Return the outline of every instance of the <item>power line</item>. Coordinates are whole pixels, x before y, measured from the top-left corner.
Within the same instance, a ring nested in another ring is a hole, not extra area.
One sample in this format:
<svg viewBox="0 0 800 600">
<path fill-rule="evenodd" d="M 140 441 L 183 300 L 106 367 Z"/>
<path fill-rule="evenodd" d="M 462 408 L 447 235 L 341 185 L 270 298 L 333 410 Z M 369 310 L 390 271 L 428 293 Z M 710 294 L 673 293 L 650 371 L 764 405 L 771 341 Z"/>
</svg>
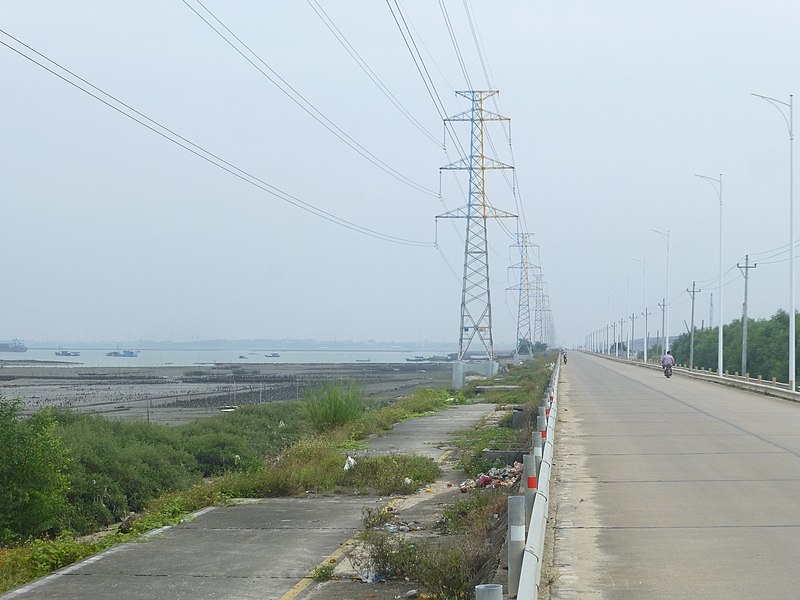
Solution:
<svg viewBox="0 0 800 600">
<path fill-rule="evenodd" d="M 332 223 L 370 237 L 393 243 L 412 246 L 431 247 L 432 243 L 411 240 L 383 233 L 357 224 L 302 200 L 276 187 L 229 162 L 163 125 L 93 84 L 41 53 L 4 30 L 0 29 L 1 33 L 81 83 L 74 81 L 33 57 L 0 39 L 1 44 L 19 55 L 103 104 L 165 139 L 224 171 L 298 208 Z"/>
<path fill-rule="evenodd" d="M 397 0 L 393 0 L 398 14 L 393 8 L 390 0 L 385 0 L 399 31 L 430 97 L 433 102 L 437 112 L 444 123 L 445 132 L 450 138 L 462 159 L 466 159 L 466 152 L 460 145 L 458 140 L 451 129 L 448 129 L 448 125 L 446 111 L 443 103 L 411 32 L 409 22 L 404 15 Z"/>
<path fill-rule="evenodd" d="M 491 87 L 491 79 L 488 72 L 487 65 L 484 59 L 484 55 L 473 19 L 468 1 L 469 0 L 463 0 L 463 2 L 472 35 L 485 78 L 488 86 Z"/>
<path fill-rule="evenodd" d="M 359 143 L 318 109 L 274 70 L 256 53 L 221 21 L 218 17 L 199 0 L 195 0 L 224 30 L 253 56 L 262 65 L 273 75 L 271 76 L 255 62 L 212 23 L 195 9 L 187 0 L 181 1 L 204 22 L 222 39 L 269 81 L 305 112 L 341 141 L 371 163 L 399 181 L 418 191 L 436 197 L 436 192 L 412 180 L 389 165 Z"/>
<path fill-rule="evenodd" d="M 468 89 L 473 89 L 467 69 L 450 19 L 444 0 L 438 0 L 439 5 L 452 43 Z"/>
<path fill-rule="evenodd" d="M 309 5 L 337 40 L 374 84 L 405 117 L 411 124 L 438 146 L 440 145 L 439 140 L 419 122 L 389 89 L 353 46 L 342 31 L 336 25 L 328 13 L 322 8 L 317 0 L 307 0 Z"/>
<path fill-rule="evenodd" d="M 397 9 L 399 16 L 399 20 L 391 4 L 391 0 L 386 0 L 387 5 L 400 32 L 406 46 L 429 94 L 441 119 L 446 120 L 446 112 L 442 101 L 435 87 L 428 71 L 421 56 L 408 27 L 406 20 L 396 0 L 393 0 Z M 404 25 L 399 24 L 401 19 Z M 414 48 L 412 51 L 412 44 Z"/>
</svg>

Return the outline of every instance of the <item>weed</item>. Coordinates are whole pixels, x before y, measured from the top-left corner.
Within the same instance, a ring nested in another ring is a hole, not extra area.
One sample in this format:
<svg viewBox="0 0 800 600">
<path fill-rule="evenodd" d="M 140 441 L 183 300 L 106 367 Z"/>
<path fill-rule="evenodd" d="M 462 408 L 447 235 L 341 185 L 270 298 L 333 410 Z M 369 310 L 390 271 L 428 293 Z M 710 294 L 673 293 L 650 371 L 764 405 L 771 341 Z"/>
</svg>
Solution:
<svg viewBox="0 0 800 600">
<path fill-rule="evenodd" d="M 486 523 L 494 519 L 494 515 L 501 514 L 507 510 L 507 495 L 504 490 L 486 489 L 474 489 L 467 498 L 458 500 L 452 505 L 445 507 L 442 518 L 442 525 L 445 533 L 459 533 L 482 527 Z"/>
<path fill-rule="evenodd" d="M 314 581 L 319 582 L 323 582 L 331 580 L 333 577 L 334 570 L 334 566 L 329 564 L 319 566 L 312 572 L 310 576 Z"/>
<path fill-rule="evenodd" d="M 389 511 L 386 507 L 373 508 L 369 506 L 364 506 L 362 509 L 362 524 L 365 529 L 376 529 L 393 520 L 393 513 Z"/>
<path fill-rule="evenodd" d="M 556 583 L 560 579 L 562 575 L 561 571 L 550 569 L 544 569 L 541 575 L 541 579 L 545 586 L 549 587 Z"/>
<path fill-rule="evenodd" d="M 363 392 L 352 384 L 343 389 L 333 383 L 328 383 L 309 391 L 305 398 L 304 405 L 312 426 L 316 432 L 321 433 L 328 430 L 334 429 L 354 420 L 366 410 L 363 398 Z"/>
<path fill-rule="evenodd" d="M 350 554 L 350 563 L 363 578 L 376 574 L 388 577 L 408 577 L 421 584 L 438 597 L 451 598 L 468 598 L 478 581 L 480 571 L 493 554 L 492 548 L 484 542 L 481 536 L 456 536 L 449 538 L 414 540 L 409 541 L 395 534 L 375 531 L 366 531 L 361 534 L 360 545 Z"/>
</svg>

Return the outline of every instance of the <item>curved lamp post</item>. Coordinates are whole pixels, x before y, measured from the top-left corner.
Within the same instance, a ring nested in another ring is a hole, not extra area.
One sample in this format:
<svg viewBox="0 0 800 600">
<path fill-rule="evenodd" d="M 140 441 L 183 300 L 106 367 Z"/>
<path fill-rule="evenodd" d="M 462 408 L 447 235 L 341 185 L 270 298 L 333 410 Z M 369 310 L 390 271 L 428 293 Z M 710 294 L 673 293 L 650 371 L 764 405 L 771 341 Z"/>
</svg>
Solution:
<svg viewBox="0 0 800 600">
<path fill-rule="evenodd" d="M 723 261 L 722 257 L 723 253 L 723 229 L 722 208 L 723 204 L 722 199 L 722 174 L 717 178 L 696 174 L 694 175 L 709 182 L 718 195 L 719 205 L 719 281 L 718 289 L 719 303 L 719 317 L 718 346 L 718 376 L 723 377 L 723 334 L 724 322 L 723 299 Z"/>
<path fill-rule="evenodd" d="M 669 229 L 665 232 L 653 229 L 650 230 L 660 235 L 665 242 L 666 246 L 666 295 L 664 299 L 665 321 L 664 332 L 665 342 L 663 352 L 666 353 L 670 348 L 669 333 L 669 307 L 670 303 L 669 290 L 669 262 L 670 240 L 670 234 Z"/>
<path fill-rule="evenodd" d="M 779 111 L 787 126 L 789 137 L 789 228 L 790 270 L 789 284 L 790 290 L 789 337 L 789 381 L 792 391 L 796 390 L 795 355 L 795 342 L 796 338 L 795 315 L 794 253 L 793 216 L 793 95 L 789 94 L 789 103 L 777 99 L 757 94 L 750 94 L 768 102 Z"/>
<path fill-rule="evenodd" d="M 646 291 L 646 257 L 642 259 L 632 258 L 632 260 L 642 263 L 643 267 L 643 311 L 642 316 L 644 316 L 645 320 L 643 340 L 643 348 L 644 346 L 643 358 L 645 365 L 647 362 L 647 314 Z"/>
</svg>

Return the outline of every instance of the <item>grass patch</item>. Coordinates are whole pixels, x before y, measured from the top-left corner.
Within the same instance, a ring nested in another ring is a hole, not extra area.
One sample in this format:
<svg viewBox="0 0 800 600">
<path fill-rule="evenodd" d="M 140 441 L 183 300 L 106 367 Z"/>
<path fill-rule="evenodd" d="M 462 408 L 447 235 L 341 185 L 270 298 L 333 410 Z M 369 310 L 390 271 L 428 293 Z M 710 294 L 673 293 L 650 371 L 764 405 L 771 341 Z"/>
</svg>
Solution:
<svg viewBox="0 0 800 600">
<path fill-rule="evenodd" d="M 358 418 L 365 410 L 365 405 L 363 397 L 363 391 L 351 384 L 344 388 L 332 383 L 326 383 L 309 391 L 304 400 L 304 407 L 313 428 L 318 434 L 344 425 Z"/>
<path fill-rule="evenodd" d="M 507 427 L 476 427 L 459 435 L 454 442 L 460 453 L 459 467 L 472 477 L 485 472 L 491 467 L 502 466 L 490 461 L 484 460 L 482 454 L 484 449 L 497 450 L 509 450 L 518 446 L 515 430 Z"/>
<path fill-rule="evenodd" d="M 436 538 L 410 538 L 397 534 L 371 530 L 362 532 L 359 545 L 350 555 L 350 563 L 363 578 L 376 575 L 393 578 L 408 578 L 420 584 L 438 598 L 471 598 L 475 587 L 484 576 L 487 565 L 496 561 L 496 549 L 486 542 L 491 530 L 500 521 L 496 513 L 487 518 L 485 513 L 474 511 L 475 518 L 457 534 Z M 501 504 L 505 506 L 505 495 L 500 491 Z M 501 505 L 499 514 L 505 514 Z"/>
<path fill-rule="evenodd" d="M 462 533 L 476 528 L 480 529 L 482 523 L 492 520 L 494 514 L 503 514 L 507 509 L 508 496 L 505 490 L 488 488 L 490 489 L 474 489 L 466 499 L 461 499 L 444 509 L 441 524 L 444 533 Z"/>
</svg>

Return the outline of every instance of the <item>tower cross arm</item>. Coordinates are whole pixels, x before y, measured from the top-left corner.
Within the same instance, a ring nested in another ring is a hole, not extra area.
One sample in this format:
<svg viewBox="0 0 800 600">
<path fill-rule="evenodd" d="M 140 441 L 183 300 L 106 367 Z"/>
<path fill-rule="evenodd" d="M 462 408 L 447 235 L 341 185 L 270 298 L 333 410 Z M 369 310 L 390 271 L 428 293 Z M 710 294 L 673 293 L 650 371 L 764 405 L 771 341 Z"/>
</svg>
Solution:
<svg viewBox="0 0 800 600">
<path fill-rule="evenodd" d="M 471 157 L 467 157 L 441 167 L 440 170 L 470 170 L 473 166 Z M 514 167 L 488 157 L 482 157 L 483 162 L 481 168 L 485 170 L 496 169 L 514 169 Z"/>
<path fill-rule="evenodd" d="M 436 216 L 435 219 L 444 218 L 517 218 L 518 215 L 504 211 L 488 206 L 486 208 L 485 214 L 473 214 L 470 210 L 470 205 L 466 205 Z"/>
</svg>

